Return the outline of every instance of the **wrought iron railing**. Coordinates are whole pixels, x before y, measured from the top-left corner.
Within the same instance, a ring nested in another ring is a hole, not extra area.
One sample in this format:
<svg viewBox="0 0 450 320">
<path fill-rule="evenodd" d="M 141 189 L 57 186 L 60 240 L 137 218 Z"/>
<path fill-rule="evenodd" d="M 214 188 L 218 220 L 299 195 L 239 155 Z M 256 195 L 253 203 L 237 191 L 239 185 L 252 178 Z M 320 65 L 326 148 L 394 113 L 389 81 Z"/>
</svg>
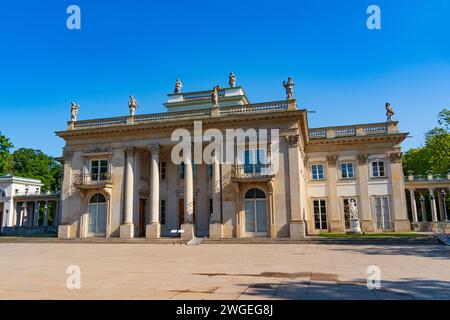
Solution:
<svg viewBox="0 0 450 320">
<path fill-rule="evenodd" d="M 232 165 L 231 170 L 231 178 L 244 179 L 265 178 L 269 178 L 274 176 L 274 172 L 272 166 L 269 164 L 245 164 L 243 165 Z"/>
<path fill-rule="evenodd" d="M 112 183 L 112 177 L 111 173 L 102 173 L 98 174 L 75 174 L 74 177 L 74 185 L 77 186 L 88 186 L 103 185 Z"/>
</svg>

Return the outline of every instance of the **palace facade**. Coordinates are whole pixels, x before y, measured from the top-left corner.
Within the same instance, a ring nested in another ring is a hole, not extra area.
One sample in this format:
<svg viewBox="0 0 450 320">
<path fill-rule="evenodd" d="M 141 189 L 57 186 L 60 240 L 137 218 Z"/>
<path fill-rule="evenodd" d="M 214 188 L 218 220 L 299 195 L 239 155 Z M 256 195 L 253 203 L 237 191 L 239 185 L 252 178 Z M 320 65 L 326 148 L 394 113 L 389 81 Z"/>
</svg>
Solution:
<svg viewBox="0 0 450 320">
<path fill-rule="evenodd" d="M 170 236 L 224 238 L 261 236 L 265 237 L 298 239 L 322 232 L 344 232 L 350 228 L 350 202 L 355 200 L 362 230 L 367 232 L 384 231 L 408 231 L 411 227 L 407 213 L 400 146 L 408 133 L 399 132 L 396 121 L 360 124 L 321 128 L 309 128 L 306 110 L 299 109 L 291 94 L 287 100 L 251 104 L 241 86 L 228 88 L 184 93 L 178 88 L 177 93 L 168 94 L 167 112 L 152 114 L 134 115 L 137 100 L 130 100 L 130 116 L 87 120 L 77 120 L 78 105 L 66 130 L 55 133 L 66 141 L 62 158 L 63 176 L 61 195 L 61 221 L 58 232 L 59 238 L 114 237 L 128 238 L 139 237 L 156 238 Z M 244 141 L 242 161 L 227 164 L 217 160 L 210 164 L 196 164 L 189 155 L 184 155 L 182 164 L 175 164 L 171 157 L 172 148 L 179 142 L 170 139 L 174 130 L 184 128 L 194 135 L 194 121 L 202 121 L 203 131 L 214 128 L 224 133 L 226 129 L 279 129 L 279 139 L 276 146 L 267 138 L 267 147 L 253 148 Z M 261 162 L 261 157 L 271 157 L 271 152 L 276 149 L 278 154 L 278 170 L 263 170 L 273 165 Z"/>
</svg>

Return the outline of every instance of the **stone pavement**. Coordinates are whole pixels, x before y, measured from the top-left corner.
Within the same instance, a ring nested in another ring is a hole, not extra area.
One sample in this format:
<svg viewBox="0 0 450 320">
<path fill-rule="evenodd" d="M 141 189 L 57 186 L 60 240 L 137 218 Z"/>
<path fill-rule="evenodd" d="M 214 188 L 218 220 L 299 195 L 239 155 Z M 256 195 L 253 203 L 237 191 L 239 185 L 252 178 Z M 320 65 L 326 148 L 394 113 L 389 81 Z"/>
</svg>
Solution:
<svg viewBox="0 0 450 320">
<path fill-rule="evenodd" d="M 417 245 L 381 245 L 329 244 L 205 244 L 197 246 L 162 244 L 100 244 L 67 242 L 63 243 L 0 243 L 0 299 L 7 299 L 450 299 L 450 247 L 423 244 Z M 68 276 L 66 272 L 69 265 L 79 265 L 81 272 L 81 289 L 68 290 L 66 283 Z M 367 268 L 370 264 L 381 268 L 381 289 L 371 290 L 367 289 Z"/>
</svg>

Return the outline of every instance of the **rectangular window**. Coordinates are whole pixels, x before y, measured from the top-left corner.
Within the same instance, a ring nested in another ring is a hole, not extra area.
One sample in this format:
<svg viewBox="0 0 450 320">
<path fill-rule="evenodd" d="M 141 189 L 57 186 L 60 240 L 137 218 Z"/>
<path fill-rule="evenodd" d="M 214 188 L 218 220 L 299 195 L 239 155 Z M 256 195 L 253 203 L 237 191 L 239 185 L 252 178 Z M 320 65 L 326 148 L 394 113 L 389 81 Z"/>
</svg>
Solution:
<svg viewBox="0 0 450 320">
<path fill-rule="evenodd" d="M 185 171 L 185 169 L 184 162 L 182 162 L 180 163 L 179 172 L 179 177 L 180 179 L 184 179 Z"/>
<path fill-rule="evenodd" d="M 161 162 L 160 163 L 160 178 L 161 180 L 165 180 L 166 179 L 167 169 L 166 163 L 167 162 L 163 161 Z"/>
<path fill-rule="evenodd" d="M 375 161 L 371 162 L 371 171 L 372 177 L 384 177 L 386 176 L 385 171 L 384 161 Z"/>
<path fill-rule="evenodd" d="M 209 179 L 210 178 L 212 178 L 213 174 L 213 166 L 212 164 L 208 164 L 207 167 L 207 171 Z"/>
<path fill-rule="evenodd" d="M 321 164 L 314 164 L 311 166 L 312 174 L 312 180 L 323 180 L 324 178 L 324 166 Z"/>
<path fill-rule="evenodd" d="M 389 197 L 387 196 L 378 196 L 374 197 L 374 206 L 377 228 L 378 230 L 383 231 L 387 231 L 391 229 L 391 223 L 389 207 Z"/>
<path fill-rule="evenodd" d="M 213 199 L 210 198 L 209 201 L 209 212 L 211 216 L 213 212 Z"/>
<path fill-rule="evenodd" d="M 92 181 L 98 181 L 107 180 L 108 176 L 108 160 L 91 160 L 91 170 L 90 172 Z"/>
<path fill-rule="evenodd" d="M 354 178 L 354 170 L 353 163 L 351 162 L 347 162 L 345 163 L 341 163 L 341 178 L 344 179 L 350 179 Z"/>
<path fill-rule="evenodd" d="M 165 225 L 166 223 L 166 200 L 160 200 L 160 221 L 161 225 Z"/>
<path fill-rule="evenodd" d="M 317 230 L 328 230 L 327 223 L 326 199 L 317 199 L 313 201 L 314 218 L 315 228 Z"/>
<path fill-rule="evenodd" d="M 244 153 L 244 173 L 251 174 L 257 174 L 261 173 L 261 169 L 264 164 L 267 164 L 266 157 L 266 150 L 262 149 L 255 149 L 253 150 L 245 150 Z"/>
</svg>

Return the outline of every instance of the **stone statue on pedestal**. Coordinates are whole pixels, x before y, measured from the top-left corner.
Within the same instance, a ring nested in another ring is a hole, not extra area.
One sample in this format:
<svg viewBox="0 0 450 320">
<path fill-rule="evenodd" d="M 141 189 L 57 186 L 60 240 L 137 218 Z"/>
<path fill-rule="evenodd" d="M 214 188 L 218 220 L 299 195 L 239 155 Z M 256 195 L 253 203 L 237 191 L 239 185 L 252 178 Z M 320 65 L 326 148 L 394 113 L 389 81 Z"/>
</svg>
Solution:
<svg viewBox="0 0 450 320">
<path fill-rule="evenodd" d="M 218 101 L 219 97 L 218 95 L 219 87 L 217 84 L 213 89 L 211 96 L 211 101 L 214 107 L 215 107 L 219 106 Z"/>
<path fill-rule="evenodd" d="M 288 81 L 283 81 L 283 85 L 286 91 L 286 97 L 288 100 L 293 99 L 293 86 L 295 85 L 291 77 L 288 77 Z"/>
<path fill-rule="evenodd" d="M 79 105 L 74 102 L 71 102 L 71 120 L 69 120 L 74 122 L 77 121 L 77 117 L 79 108 Z"/>
<path fill-rule="evenodd" d="M 358 233 L 358 234 L 362 233 L 361 227 L 360 226 L 360 222 L 358 214 L 358 211 L 355 199 L 351 199 L 349 202 L 350 223 L 350 232 L 353 233 Z"/>
<path fill-rule="evenodd" d="M 135 115 L 135 111 L 136 109 L 139 105 L 135 98 L 132 96 L 130 96 L 130 100 L 129 100 L 128 104 L 130 111 L 130 116 L 134 116 Z"/>
<path fill-rule="evenodd" d="M 174 89 L 174 93 L 177 94 L 181 93 L 182 85 L 181 81 L 178 79 L 176 79 L 175 87 Z"/>
<path fill-rule="evenodd" d="M 387 122 L 388 122 L 392 121 L 392 117 L 394 114 L 394 112 L 390 105 L 390 103 L 386 103 L 385 108 L 386 106 L 386 110 Z"/>
<path fill-rule="evenodd" d="M 236 79 L 235 75 L 231 72 L 230 71 L 229 78 L 229 87 L 231 88 L 235 88 Z"/>
</svg>

